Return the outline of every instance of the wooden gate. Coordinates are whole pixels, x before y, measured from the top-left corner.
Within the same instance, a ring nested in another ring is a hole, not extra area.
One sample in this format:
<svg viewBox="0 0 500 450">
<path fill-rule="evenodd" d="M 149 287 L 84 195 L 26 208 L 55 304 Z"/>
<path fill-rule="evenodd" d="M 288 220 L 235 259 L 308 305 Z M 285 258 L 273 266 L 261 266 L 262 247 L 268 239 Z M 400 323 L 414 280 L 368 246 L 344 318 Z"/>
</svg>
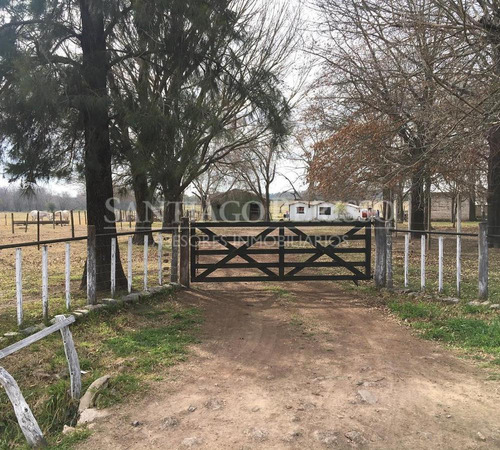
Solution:
<svg viewBox="0 0 500 450">
<path fill-rule="evenodd" d="M 245 281 L 250 282 L 275 281 L 349 280 L 354 282 L 371 279 L 371 233 L 372 223 L 368 221 L 356 222 L 286 222 L 212 222 L 192 223 L 190 239 L 191 269 L 191 282 L 226 282 Z"/>
</svg>

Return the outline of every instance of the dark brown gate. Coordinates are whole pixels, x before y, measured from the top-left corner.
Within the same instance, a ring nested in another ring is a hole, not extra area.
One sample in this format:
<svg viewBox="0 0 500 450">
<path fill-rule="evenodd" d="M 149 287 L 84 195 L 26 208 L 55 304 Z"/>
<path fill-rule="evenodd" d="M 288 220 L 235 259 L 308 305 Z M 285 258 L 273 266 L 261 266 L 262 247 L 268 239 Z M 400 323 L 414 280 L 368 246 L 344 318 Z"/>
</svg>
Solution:
<svg viewBox="0 0 500 450">
<path fill-rule="evenodd" d="M 371 233 L 372 223 L 368 221 L 356 222 L 206 222 L 191 224 L 191 282 L 274 281 L 350 280 L 354 282 L 371 279 Z"/>
</svg>

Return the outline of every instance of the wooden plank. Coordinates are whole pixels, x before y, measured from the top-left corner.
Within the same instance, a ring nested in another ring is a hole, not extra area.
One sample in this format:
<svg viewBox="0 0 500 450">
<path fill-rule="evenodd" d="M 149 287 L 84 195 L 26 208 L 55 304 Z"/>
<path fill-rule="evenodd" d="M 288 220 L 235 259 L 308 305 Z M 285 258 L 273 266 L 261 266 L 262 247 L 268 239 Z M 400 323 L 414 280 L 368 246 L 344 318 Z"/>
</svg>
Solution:
<svg viewBox="0 0 500 450">
<path fill-rule="evenodd" d="M 375 241 L 376 245 L 375 262 L 375 284 L 377 288 L 381 288 L 386 286 L 386 263 L 387 251 L 386 247 L 387 243 L 386 234 L 387 234 L 384 222 L 377 220 L 375 223 Z"/>
<path fill-rule="evenodd" d="M 389 289 L 393 289 L 393 234 L 389 231 L 390 225 L 387 221 L 386 232 L 386 287 Z"/>
<path fill-rule="evenodd" d="M 456 251 L 456 285 L 457 297 L 460 297 L 461 293 L 462 263 L 461 259 L 462 249 L 462 238 L 461 236 L 457 236 Z"/>
<path fill-rule="evenodd" d="M 20 427 L 29 445 L 36 448 L 46 447 L 47 445 L 40 428 L 34 416 L 24 398 L 18 385 L 12 376 L 2 367 L 0 367 L 0 384 L 2 384 L 12 405 Z"/>
<path fill-rule="evenodd" d="M 178 272 L 179 252 L 178 239 L 179 235 L 178 230 L 178 226 L 176 226 L 172 232 L 172 245 L 171 266 L 170 279 L 171 283 L 178 283 Z"/>
<path fill-rule="evenodd" d="M 219 267 L 222 269 L 260 269 L 264 267 L 273 268 L 278 268 L 282 267 L 287 268 L 294 268 L 298 267 L 303 268 L 324 268 L 328 267 L 337 268 L 341 267 L 345 268 L 344 262 L 340 263 L 335 261 L 323 262 L 313 262 L 305 261 L 303 262 L 289 262 L 255 263 L 229 263 Z M 197 263 L 193 265 L 198 269 L 204 269 L 212 267 L 214 263 Z M 349 264 L 356 267 L 365 267 L 366 263 L 365 261 L 357 261 L 355 262 L 349 261 Z"/>
<path fill-rule="evenodd" d="M 409 233 L 405 233 L 405 241 L 404 262 L 404 284 L 405 288 L 409 288 L 409 264 L 410 242 L 410 237 L 411 237 Z"/>
<path fill-rule="evenodd" d="M 421 237 L 421 290 L 425 290 L 426 284 L 426 237 L 424 233 Z"/>
<path fill-rule="evenodd" d="M 162 233 L 159 233 L 158 236 L 158 285 L 161 286 L 163 285 L 163 237 Z"/>
<path fill-rule="evenodd" d="M 74 211 L 72 210 L 70 210 L 70 216 L 71 226 L 71 230 L 72 238 L 76 237 L 75 236 L 75 232 L 74 215 Z"/>
<path fill-rule="evenodd" d="M 281 281 L 285 282 L 290 281 L 292 282 L 297 281 L 358 281 L 371 280 L 371 278 L 364 275 L 361 277 L 354 275 L 326 275 L 296 276 L 289 277 L 287 276 L 281 279 L 277 275 L 273 277 L 263 276 L 233 276 L 209 277 L 200 279 L 198 276 L 191 281 L 196 282 L 253 282 L 268 281 L 277 282 Z"/>
<path fill-rule="evenodd" d="M 111 291 L 111 295 L 112 299 L 115 295 L 116 289 L 116 253 L 117 239 L 112 237 L 111 242 L 111 268 L 110 272 L 111 281 L 110 279 Z"/>
<path fill-rule="evenodd" d="M 37 242 L 39 243 L 41 239 L 40 232 L 40 211 L 37 211 Z M 40 249 L 40 244 L 38 244 L 38 249 Z"/>
<path fill-rule="evenodd" d="M 44 245 L 42 248 L 42 305 L 43 317 L 46 322 L 49 317 L 49 305 L 48 282 L 48 246 Z"/>
<path fill-rule="evenodd" d="M 11 220 L 12 234 L 15 234 L 15 226 L 14 215 L 15 214 L 11 213 Z"/>
<path fill-rule="evenodd" d="M 189 241 L 190 234 L 189 225 L 189 218 L 185 217 L 181 219 L 180 240 L 180 246 L 179 251 L 180 255 L 180 259 L 179 276 L 180 284 L 186 287 L 189 287 L 190 278 L 189 261 L 190 248 Z"/>
<path fill-rule="evenodd" d="M 67 359 L 70 377 L 71 393 L 71 397 L 75 400 L 80 398 L 82 383 L 81 382 L 81 372 L 78 355 L 74 343 L 71 332 L 68 325 L 67 325 L 60 329 L 63 342 L 65 354 Z M 57 323 L 65 323 L 65 316 L 59 315 L 55 317 Z"/>
<path fill-rule="evenodd" d="M 285 248 L 285 229 L 282 225 L 279 228 L 279 264 L 278 263 L 279 270 L 279 277 L 281 278 L 285 276 L 285 271 L 284 273 L 285 265 L 285 254 L 283 251 Z"/>
<path fill-rule="evenodd" d="M 440 294 L 443 293 L 444 289 L 443 279 L 444 275 L 444 238 L 443 236 L 439 236 L 438 241 L 438 250 L 439 254 L 438 259 L 438 291 Z"/>
<path fill-rule="evenodd" d="M 47 327 L 36 333 L 3 349 L 0 350 L 0 360 L 32 344 L 57 331 L 75 322 L 75 316 L 69 316 L 64 319 L 64 321 L 60 321 L 51 326 Z"/>
<path fill-rule="evenodd" d="M 280 225 L 296 227 L 332 227 L 330 226 L 339 227 L 359 227 L 363 228 L 371 222 L 368 220 L 364 221 L 323 221 L 319 222 L 291 221 L 273 221 L 251 222 L 196 222 L 196 227 L 205 228 L 262 228 L 273 227 L 278 228 Z"/>
<path fill-rule="evenodd" d="M 131 293 L 132 291 L 132 282 L 133 276 L 132 257 L 133 243 L 133 239 L 131 235 L 128 239 L 128 250 L 127 255 L 128 253 L 127 261 L 128 273 L 127 277 L 128 285 L 128 292 Z"/>
<path fill-rule="evenodd" d="M 143 255 L 144 263 L 144 282 L 143 287 L 144 291 L 148 291 L 148 259 L 149 247 L 149 243 L 148 234 L 144 235 L 144 257 Z"/>
<path fill-rule="evenodd" d="M 96 231 L 95 226 L 89 224 L 88 228 L 87 239 L 87 304 L 92 305 L 96 304 L 97 300 L 97 271 L 96 248 Z"/>
<path fill-rule="evenodd" d="M 335 247 L 335 253 L 342 254 L 366 254 L 371 251 L 370 246 L 365 247 L 345 248 Z M 322 251 L 315 248 L 286 248 L 282 251 L 286 254 L 318 254 L 323 255 Z M 262 249 L 254 249 L 250 248 L 245 251 L 245 255 L 279 255 L 280 250 L 276 248 Z M 211 249 L 203 249 L 201 248 L 197 250 L 197 255 L 201 256 L 204 255 L 229 255 L 232 250 L 222 249 L 213 250 Z"/>
<path fill-rule="evenodd" d="M 71 309 L 71 244 L 66 242 L 65 249 L 65 289 L 66 309 L 69 310 Z"/>
<path fill-rule="evenodd" d="M 22 248 L 18 248 L 16 251 L 16 289 L 17 311 L 17 323 L 20 328 L 23 322 L 23 301 L 22 278 Z"/>
<path fill-rule="evenodd" d="M 479 240 L 478 244 L 479 250 L 479 255 L 478 257 L 479 261 L 479 265 L 478 269 L 479 273 L 478 278 L 478 282 L 479 298 L 483 300 L 487 300 L 489 292 L 488 291 L 489 263 L 489 256 L 488 241 L 487 234 L 488 226 L 487 222 L 483 222 L 479 224 Z"/>
</svg>

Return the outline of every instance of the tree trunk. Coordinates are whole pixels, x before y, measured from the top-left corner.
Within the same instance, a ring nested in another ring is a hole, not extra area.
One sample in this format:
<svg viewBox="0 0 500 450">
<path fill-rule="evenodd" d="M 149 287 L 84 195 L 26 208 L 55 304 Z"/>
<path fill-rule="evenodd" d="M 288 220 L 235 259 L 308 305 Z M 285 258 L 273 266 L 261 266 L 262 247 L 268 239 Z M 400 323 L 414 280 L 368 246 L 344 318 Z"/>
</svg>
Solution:
<svg viewBox="0 0 500 450">
<path fill-rule="evenodd" d="M 270 206 L 270 188 L 269 184 L 266 184 L 265 193 L 265 221 L 271 221 Z"/>
<path fill-rule="evenodd" d="M 476 206 L 476 197 L 475 190 L 473 190 L 470 195 L 469 200 L 469 212 L 468 217 L 469 215 L 469 221 L 477 221 Z"/>
<path fill-rule="evenodd" d="M 207 196 L 203 194 L 200 197 L 201 202 L 202 216 L 202 220 L 206 221 L 210 220 L 210 218 L 208 212 L 208 196 Z"/>
<path fill-rule="evenodd" d="M 107 93 L 107 77 L 109 68 L 104 27 L 104 19 L 101 4 L 90 0 L 80 0 L 81 20 L 82 24 L 81 41 L 83 55 L 82 62 L 82 91 L 83 97 L 81 111 L 84 126 L 85 146 L 84 152 L 87 201 L 87 216 L 88 224 L 95 226 L 97 235 L 96 250 L 97 274 L 97 286 L 98 290 L 110 289 L 111 248 L 111 237 L 108 235 L 116 233 L 115 216 L 113 205 L 113 188 L 111 166 L 111 151 L 109 133 L 108 98 Z M 117 286 L 122 287 L 126 286 L 126 280 L 120 260 L 117 247 Z M 86 272 L 82 279 L 86 280 Z"/>
<path fill-rule="evenodd" d="M 164 186 L 163 190 L 165 203 L 163 211 L 163 227 L 167 227 L 172 225 L 172 224 L 180 222 L 182 214 L 182 193 L 181 193 L 167 189 L 169 188 Z"/>
<path fill-rule="evenodd" d="M 149 206 L 152 202 L 153 199 L 152 190 L 148 184 L 147 178 L 144 173 L 138 173 L 132 177 L 134 178 L 132 182 L 136 203 L 136 214 L 137 214 L 135 230 L 143 232 L 150 231 L 152 228 L 154 213 Z M 146 235 L 141 233 L 133 236 L 133 243 L 139 245 L 144 245 L 144 236 Z M 148 241 L 149 245 L 154 245 L 154 241 L 152 233 L 148 232 Z"/>
<path fill-rule="evenodd" d="M 490 130 L 488 138 L 490 152 L 488 160 L 488 226 L 489 244 L 491 247 L 500 248 L 500 127 L 497 126 Z"/>
<path fill-rule="evenodd" d="M 412 177 L 411 194 L 411 217 L 410 230 L 425 230 L 425 204 L 424 181 L 424 177 L 422 171 L 421 171 Z M 412 233 L 412 237 L 420 237 L 421 233 Z"/>
</svg>

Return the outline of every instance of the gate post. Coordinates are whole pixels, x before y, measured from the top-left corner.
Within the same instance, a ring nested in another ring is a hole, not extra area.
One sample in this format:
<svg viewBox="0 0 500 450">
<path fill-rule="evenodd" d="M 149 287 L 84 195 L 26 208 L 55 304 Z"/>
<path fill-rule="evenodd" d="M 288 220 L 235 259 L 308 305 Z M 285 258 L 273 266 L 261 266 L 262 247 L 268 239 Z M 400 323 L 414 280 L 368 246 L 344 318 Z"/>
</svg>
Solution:
<svg viewBox="0 0 500 450">
<path fill-rule="evenodd" d="M 386 229 L 385 227 L 386 235 L 386 287 L 389 289 L 393 289 L 393 235 L 390 230 L 391 226 L 391 222 L 386 222 Z"/>
<path fill-rule="evenodd" d="M 387 230 L 385 226 L 385 223 L 379 220 L 375 220 L 375 241 L 376 245 L 375 260 L 375 284 L 377 288 L 381 288 L 386 286 L 387 258 Z"/>
<path fill-rule="evenodd" d="M 488 252 L 488 240 L 487 233 L 488 225 L 485 221 L 479 224 L 479 292 L 479 298 L 483 300 L 488 300 L 488 274 L 489 270 L 488 265 L 489 264 L 488 259 L 489 259 Z"/>
<path fill-rule="evenodd" d="M 182 286 L 189 287 L 190 283 L 189 257 L 190 243 L 190 239 L 189 218 L 184 216 L 181 220 L 180 243 L 179 241 L 180 251 L 180 266 L 179 281 Z"/>
</svg>

